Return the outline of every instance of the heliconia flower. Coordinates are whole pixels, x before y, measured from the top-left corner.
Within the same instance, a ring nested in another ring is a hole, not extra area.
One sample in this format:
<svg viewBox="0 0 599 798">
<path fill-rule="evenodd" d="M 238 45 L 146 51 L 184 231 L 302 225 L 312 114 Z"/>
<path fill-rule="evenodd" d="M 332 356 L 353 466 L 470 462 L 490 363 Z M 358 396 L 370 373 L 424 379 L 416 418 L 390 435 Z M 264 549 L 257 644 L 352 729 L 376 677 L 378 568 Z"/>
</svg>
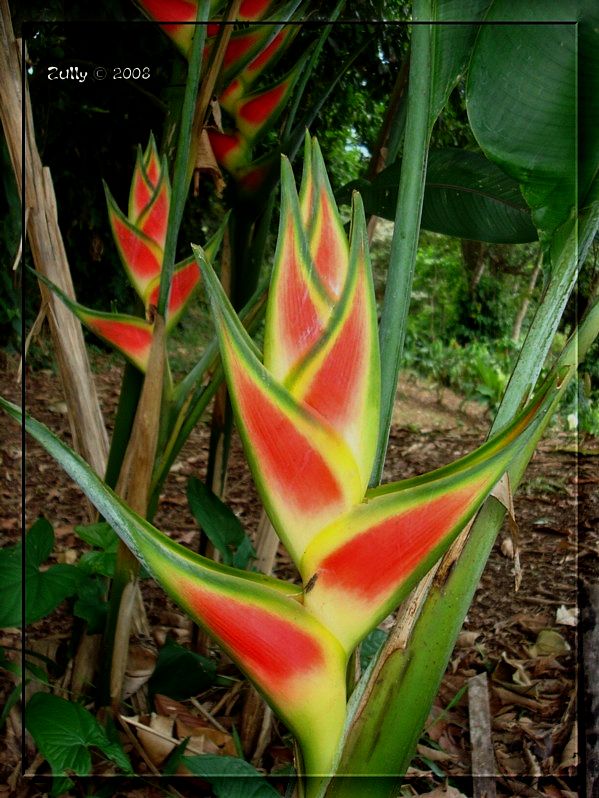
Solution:
<svg viewBox="0 0 599 798">
<path fill-rule="evenodd" d="M 346 654 L 336 637 L 303 607 L 301 589 L 292 584 L 221 565 L 193 553 L 144 523 L 139 535 L 133 523 L 129 523 L 130 546 L 147 569 L 181 608 L 213 637 L 246 674 L 299 741 L 306 771 L 315 774 L 328 772 L 344 724 L 346 708 L 345 673 L 347 662 Z"/>
<path fill-rule="evenodd" d="M 124 215 L 118 207 L 107 186 L 105 188 L 110 223 L 122 262 L 132 285 L 148 310 L 150 285 L 159 277 L 162 267 L 170 203 L 170 184 L 166 162 L 159 160 L 153 136 L 151 138 L 145 153 L 138 152 L 130 193 L 128 216 Z"/>
<path fill-rule="evenodd" d="M 380 364 L 375 305 L 363 207 L 358 195 L 353 196 L 349 247 L 345 237 L 318 146 L 307 138 L 301 191 L 298 199 L 289 163 L 283 158 L 281 220 L 265 326 L 263 359 L 240 323 L 200 248 L 193 248 L 201 266 L 219 338 L 222 359 L 238 427 L 254 479 L 272 523 L 299 569 L 305 589 L 304 605 L 336 636 L 347 653 L 392 610 L 456 538 L 499 480 L 513 456 L 528 441 L 542 418 L 551 384 L 539 395 L 507 429 L 469 456 L 431 474 L 371 490 L 367 486 L 374 461 L 380 402 Z"/>
<path fill-rule="evenodd" d="M 170 183 L 165 161 L 160 158 L 152 135 L 145 151 L 138 150 L 130 192 L 127 216 L 121 211 L 105 185 L 110 222 L 121 259 L 132 285 L 142 300 L 149 320 L 158 301 L 170 202 Z M 41 277 L 84 324 L 99 337 L 117 349 L 134 365 L 142 371 L 146 372 L 153 331 L 152 321 L 129 315 L 99 312 L 83 306 L 71 300 L 53 284 Z M 200 282 L 200 271 L 194 257 L 190 256 L 175 266 L 170 285 L 165 317 L 165 330 L 168 334 L 177 323 Z M 225 230 L 223 224 L 206 246 L 207 255 L 210 259 L 215 258 Z"/>
<path fill-rule="evenodd" d="M 279 117 L 289 98 L 302 69 L 305 59 L 300 59 L 293 69 L 283 78 L 275 84 L 264 90 L 242 96 L 235 104 L 233 114 L 237 129 L 247 141 L 250 146 L 273 125 Z"/>
<path fill-rule="evenodd" d="M 160 26 L 187 58 L 189 54 L 198 12 L 199 0 L 136 0 L 138 4 L 151 19 L 159 22 Z M 273 4 L 271 0 L 242 0 L 237 17 L 238 21 L 258 21 L 266 15 Z M 215 16 L 224 4 L 224 0 L 213 0 L 210 4 L 210 18 Z M 220 27 L 213 23 L 208 26 L 207 36 L 216 36 Z"/>
<path fill-rule="evenodd" d="M 233 116 L 236 103 L 248 92 L 252 85 L 267 67 L 272 67 L 277 59 L 281 55 L 300 29 L 297 25 L 282 27 L 272 39 L 251 62 L 246 65 L 226 87 L 219 96 L 219 105 Z"/>
<path fill-rule="evenodd" d="M 275 151 L 267 154 L 255 160 L 248 166 L 242 167 L 235 173 L 235 177 L 238 191 L 240 196 L 245 199 L 252 199 L 261 190 L 266 186 L 278 167 L 280 162 L 280 154 Z"/>
<path fill-rule="evenodd" d="M 198 0 L 135 0 L 138 4 L 150 18 L 159 22 L 162 29 L 176 45 L 183 55 L 188 56 L 195 28 L 194 24 L 197 18 L 198 8 Z M 218 11 L 218 7 L 222 4 L 221 0 L 211 2 L 211 15 Z"/>
</svg>

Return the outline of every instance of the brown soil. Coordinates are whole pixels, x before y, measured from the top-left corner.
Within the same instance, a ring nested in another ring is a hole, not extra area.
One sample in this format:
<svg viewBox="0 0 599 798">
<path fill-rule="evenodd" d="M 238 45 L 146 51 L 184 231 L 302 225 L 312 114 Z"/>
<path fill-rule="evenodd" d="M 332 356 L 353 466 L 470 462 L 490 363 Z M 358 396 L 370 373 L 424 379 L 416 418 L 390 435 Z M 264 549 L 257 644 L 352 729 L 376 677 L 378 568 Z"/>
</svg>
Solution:
<svg viewBox="0 0 599 798">
<path fill-rule="evenodd" d="M 476 674 L 487 673 L 498 793 L 504 795 L 577 796 L 578 759 L 576 754 L 577 570 L 589 579 L 596 565 L 599 510 L 597 466 L 598 440 L 583 440 L 578 452 L 573 435 L 553 430 L 538 448 L 515 500 L 519 542 L 515 543 L 504 529 L 496 543 L 453 654 L 421 743 L 407 794 L 426 794 L 450 775 L 455 786 L 472 795 L 470 743 L 467 680 Z M 482 443 L 488 423 L 480 406 L 464 404 L 448 390 L 440 395 L 420 380 L 402 380 L 388 453 L 385 480 L 399 479 L 433 469 L 466 453 Z M 12 422 L 2 420 L 1 523 L 3 546 L 16 542 L 20 533 L 21 487 L 23 483 L 28 526 L 42 512 L 55 527 L 56 547 L 50 562 L 75 560 L 85 547 L 72 529 L 87 518 L 88 507 L 80 492 L 36 443 L 28 441 L 26 479 L 21 483 L 21 432 Z M 207 424 L 201 424 L 193 433 L 169 477 L 155 524 L 183 543 L 195 546 L 197 534 L 186 504 L 185 491 L 188 476 L 204 477 L 207 457 Z M 56 376 L 49 369 L 27 373 L 27 402 L 30 414 L 47 424 L 66 441 L 70 440 L 66 410 Z M 0 776 L 0 795 L 42 795 L 49 788 L 16 778 L 21 765 L 20 716 L 16 708 L 5 727 Z M 256 529 L 261 509 L 238 441 L 234 439 L 227 500 L 250 532 Z M 190 640 L 190 626 L 156 586 L 146 582 L 144 595 L 155 643 L 169 633 L 184 644 Z M 65 605 L 29 629 L 28 645 L 68 639 L 73 619 Z M 102 360 L 95 364 L 97 385 L 107 420 L 112 418 L 119 388 L 120 370 Z M 0 395 L 19 402 L 20 389 L 15 380 L 16 361 L 10 357 L 0 377 Z M 265 756 L 284 764 L 290 758 L 276 735 Z M 0 646 L 19 646 L 19 639 L 14 629 L 0 632 Z M 514 549 L 520 545 L 521 587 L 516 593 Z M 278 558 L 279 576 L 294 576 L 283 551 Z M 6 673 L 0 688 L 0 704 L 14 684 Z M 31 740 L 25 736 L 25 753 L 30 766 L 36 753 Z M 234 719 L 240 705 L 233 705 L 228 712 Z M 143 771 L 144 765 L 132 751 L 132 759 Z M 44 772 L 40 758 L 33 765 Z M 155 794 L 149 784 L 144 795 Z"/>
</svg>

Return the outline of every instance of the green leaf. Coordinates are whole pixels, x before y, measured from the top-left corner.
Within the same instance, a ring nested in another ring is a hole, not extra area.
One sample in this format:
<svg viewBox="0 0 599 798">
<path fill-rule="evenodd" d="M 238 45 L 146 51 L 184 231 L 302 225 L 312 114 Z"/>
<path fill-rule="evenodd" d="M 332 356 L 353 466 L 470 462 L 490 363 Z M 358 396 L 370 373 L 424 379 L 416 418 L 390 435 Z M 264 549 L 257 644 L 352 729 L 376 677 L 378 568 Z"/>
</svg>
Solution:
<svg viewBox="0 0 599 798">
<path fill-rule="evenodd" d="M 106 599 L 106 587 L 100 579 L 90 578 L 82 581 L 78 590 L 78 597 L 74 604 L 73 611 L 75 616 L 81 618 L 87 622 L 87 634 L 93 634 L 100 633 L 104 630 L 106 622 L 108 605 Z M 105 556 L 100 553 L 96 553 L 101 556 Z"/>
<path fill-rule="evenodd" d="M 25 578 L 26 582 L 25 595 L 25 623 L 30 624 L 49 614 L 66 598 L 75 594 L 82 575 L 76 566 L 64 564 L 55 565 L 44 571 L 39 570 L 41 565 L 49 556 L 54 546 L 54 533 L 51 525 L 45 518 L 39 518 L 27 533 L 25 545 Z M 0 550 L 0 627 L 17 626 L 21 625 L 22 569 L 22 543 Z"/>
<path fill-rule="evenodd" d="M 432 26 L 431 45 L 432 64 L 431 71 L 430 123 L 433 124 L 447 102 L 451 93 L 467 63 L 479 27 L 476 22 L 482 20 L 492 0 L 438 0 L 433 5 L 433 19 L 439 23 L 447 21 L 454 23 L 464 19 L 465 24 L 436 24 Z"/>
<path fill-rule="evenodd" d="M 537 236 L 529 210 L 516 182 L 480 153 L 449 148 L 429 153 L 421 224 L 424 229 L 461 238 L 498 243 L 521 243 L 535 240 Z M 391 220 L 395 218 L 398 190 L 402 162 L 398 161 L 379 173 L 371 183 L 365 180 L 355 181 L 342 189 L 342 198 L 347 198 L 352 187 L 361 191 L 367 214 L 373 214 Z"/>
<path fill-rule="evenodd" d="M 21 567 L 22 563 L 22 545 L 19 543 L 0 550 L 0 628 L 21 625 L 22 581 Z"/>
<path fill-rule="evenodd" d="M 597 30 L 599 30 L 599 9 L 594 1 L 586 0 L 579 3 L 578 50 L 578 79 L 579 95 L 578 104 L 579 124 L 578 128 L 579 140 L 578 156 L 579 160 L 578 183 L 580 203 L 584 205 L 589 200 L 588 193 L 591 185 L 597 174 L 599 166 L 599 137 L 597 133 L 599 126 L 599 47 L 597 43 Z"/>
<path fill-rule="evenodd" d="M 149 690 L 152 695 L 159 693 L 178 700 L 185 699 L 197 694 L 214 684 L 216 676 L 216 666 L 212 661 L 183 647 L 167 637 L 164 645 L 160 650 L 155 669 L 149 681 Z"/>
<path fill-rule="evenodd" d="M 54 695 L 43 693 L 35 693 L 27 705 L 25 716 L 26 727 L 33 737 L 41 754 L 48 762 L 54 775 L 63 775 L 68 772 L 77 775 L 89 775 L 91 767 L 90 747 L 97 748 L 123 771 L 127 773 L 133 772 L 127 756 L 119 745 L 110 741 L 107 735 L 94 716 L 79 704 L 72 703 Z M 70 787 L 72 782 L 67 780 Z"/>
<path fill-rule="evenodd" d="M 183 758 L 184 765 L 195 775 L 200 776 L 212 785 L 216 798 L 280 798 L 279 794 L 255 769 L 250 763 L 234 757 L 211 755 L 187 756 Z"/>
<path fill-rule="evenodd" d="M 507 0 L 495 0 L 485 22 L 516 20 L 514 24 L 486 25 L 481 28 L 472 56 L 467 85 L 467 109 L 473 133 L 486 155 L 520 183 L 523 194 L 531 210 L 534 223 L 543 234 L 550 235 L 568 218 L 576 202 L 577 27 L 567 23 L 539 24 L 516 24 L 522 17 L 522 7 Z M 537 2 L 526 9 L 526 18 L 531 21 L 545 22 L 556 19 L 575 19 L 579 3 L 569 0 L 559 4 L 559 14 L 554 4 Z"/>
<path fill-rule="evenodd" d="M 190 509 L 194 517 L 209 539 L 221 555 L 225 564 L 243 568 L 247 567 L 249 560 L 256 557 L 256 553 L 239 520 L 230 508 L 203 483 L 195 477 L 191 477 L 188 483 L 187 493 Z"/>
<path fill-rule="evenodd" d="M 75 526 L 74 530 L 83 541 L 94 547 L 99 548 L 107 552 L 116 552 L 118 545 L 118 537 L 108 523 L 104 522 L 100 522 L 92 524 Z"/>
</svg>

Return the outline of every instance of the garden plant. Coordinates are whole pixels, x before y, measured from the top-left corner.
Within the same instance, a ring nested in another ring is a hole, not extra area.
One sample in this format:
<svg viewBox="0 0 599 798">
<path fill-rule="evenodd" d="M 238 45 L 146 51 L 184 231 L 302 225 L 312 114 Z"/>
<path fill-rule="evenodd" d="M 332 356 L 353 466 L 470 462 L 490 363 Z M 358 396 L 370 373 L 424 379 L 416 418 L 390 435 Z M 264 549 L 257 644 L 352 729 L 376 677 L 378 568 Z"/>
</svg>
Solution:
<svg viewBox="0 0 599 798">
<path fill-rule="evenodd" d="M 126 214 L 105 186 L 110 226 L 122 265 L 137 297 L 138 315 L 94 310 L 79 303 L 39 271 L 38 278 L 87 328 L 127 359 L 106 473 L 100 475 L 48 428 L 3 398 L 0 406 L 51 454 L 97 509 L 100 518 L 79 534 L 103 553 L 77 565 L 38 570 L 52 545 L 52 531 L 38 521 L 26 536 L 24 557 L 31 581 L 23 614 L 29 624 L 71 596 L 82 606 L 102 596 L 103 612 L 81 611 L 89 630 L 102 631 L 105 662 L 92 698 L 107 711 L 103 727 L 74 701 L 70 708 L 89 729 L 84 747 L 97 746 L 124 772 L 132 771 L 111 724 L 123 711 L 123 677 L 141 566 L 240 669 L 293 736 L 297 795 L 311 797 L 397 795 L 484 566 L 534 449 L 599 332 L 599 305 L 595 294 L 560 351 L 549 353 L 599 223 L 597 119 L 597 52 L 592 10 L 583 3 L 563 2 L 558 23 L 544 4 L 535 4 L 525 23 L 507 0 L 414 0 L 406 75 L 399 98 L 389 98 L 380 150 L 387 164 L 345 187 L 333 186 L 318 140 L 308 131 L 357 54 L 350 54 L 318 96 L 310 88 L 342 2 L 326 22 L 310 27 L 311 3 L 161 1 L 139 3 L 175 43 L 186 73 L 185 92 L 160 147 L 150 130 L 145 148 L 138 147 Z M 385 482 L 383 472 L 405 340 L 420 229 L 478 241 L 508 244 L 537 241 L 546 279 L 507 385 L 492 385 L 498 408 L 485 444 L 446 466 L 405 480 Z M 192 430 L 209 407 L 213 408 L 207 485 L 195 482 L 189 494 L 205 536 L 195 552 L 152 525 L 167 474 Z M 259 533 L 282 543 L 298 574 L 292 582 L 254 568 L 256 552 L 226 504 L 227 451 L 234 423 L 267 518 Z M 220 226 L 206 241 L 190 241 L 185 258 L 175 264 L 183 213 L 195 169 L 209 154 L 228 184 Z M 214 336 L 187 375 L 174 379 L 167 354 L 168 340 L 186 309 L 202 294 L 208 300 Z M 53 793 L 69 787 L 68 775 L 90 773 L 86 749 L 69 762 L 48 741 L 40 716 L 51 711 L 53 694 L 31 697 L 29 729 L 57 779 Z M 473 148 L 429 150 L 433 128 L 459 81 L 464 93 Z M 372 272 L 368 219 L 374 215 L 395 221 L 383 299 L 378 307 Z M 392 630 L 361 675 L 354 668 L 361 643 L 391 614 Z M 174 764 L 210 779 L 212 766 L 186 754 L 183 745 Z M 0 568 L 15 571 L 22 549 L 3 549 Z M 1 616 L 6 627 L 15 623 L 21 610 L 13 600 Z M 278 228 L 273 258 L 266 256 L 273 219 Z M 310 46 L 298 57 L 292 47 L 307 34 Z M 525 101 L 534 74 L 537 102 Z M 342 199 L 350 204 L 348 225 L 339 209 Z M 294 174 L 295 160 L 302 160 L 301 181 Z"/>
</svg>

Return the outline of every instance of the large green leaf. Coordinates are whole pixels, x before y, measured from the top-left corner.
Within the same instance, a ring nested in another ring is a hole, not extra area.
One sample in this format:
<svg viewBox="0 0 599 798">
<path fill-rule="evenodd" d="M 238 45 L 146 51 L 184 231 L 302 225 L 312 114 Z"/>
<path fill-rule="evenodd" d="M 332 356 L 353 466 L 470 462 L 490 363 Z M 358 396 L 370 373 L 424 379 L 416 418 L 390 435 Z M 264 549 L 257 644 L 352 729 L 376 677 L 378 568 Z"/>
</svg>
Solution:
<svg viewBox="0 0 599 798">
<path fill-rule="evenodd" d="M 72 773 L 76 775 L 89 775 L 91 768 L 90 747 L 98 748 L 124 772 L 131 773 L 132 769 L 128 757 L 119 745 L 111 741 L 94 716 L 80 705 L 47 693 L 36 693 L 28 703 L 25 715 L 26 727 L 33 737 L 41 754 L 48 762 L 54 776 L 64 775 Z M 67 787 L 73 783 L 68 780 L 63 785 Z"/>
<path fill-rule="evenodd" d="M 429 152 L 421 224 L 424 229 L 457 237 L 494 243 L 519 243 L 533 241 L 537 236 L 529 211 L 516 181 L 479 153 L 450 148 Z M 348 189 L 355 188 L 361 192 L 366 212 L 392 220 L 395 216 L 401 165 L 399 161 L 384 170 L 371 182 L 363 180 L 357 181 L 344 188 L 342 198 L 348 197 Z"/>
<path fill-rule="evenodd" d="M 579 202 L 585 206 L 592 182 L 596 178 L 599 167 L 599 46 L 598 38 L 599 24 L 599 7 L 595 1 L 588 0 L 579 3 L 578 52 L 578 81 L 579 93 L 578 104 L 579 124 L 578 128 L 579 140 L 578 156 L 579 160 L 578 184 L 579 192 Z"/>
<path fill-rule="evenodd" d="M 24 558 L 26 586 L 25 593 L 25 623 L 30 624 L 49 614 L 66 598 L 75 594 L 82 577 L 81 573 L 74 565 L 58 564 L 43 571 L 39 568 L 51 554 L 54 543 L 54 533 L 51 525 L 45 518 L 39 518 L 32 526 L 26 537 Z M 22 543 L 0 550 L 0 627 L 17 626 L 21 625 L 22 575 Z"/>
<path fill-rule="evenodd" d="M 431 126 L 444 107 L 452 90 L 466 66 L 478 29 L 477 22 L 483 18 L 492 0 L 433 0 L 431 18 L 439 23 L 432 26 L 431 45 L 431 74 L 432 80 L 430 102 L 430 120 Z M 463 20 L 465 24 L 454 24 Z M 440 24 L 447 21 L 452 24 Z"/>
<path fill-rule="evenodd" d="M 514 24 L 486 25 L 481 28 L 472 56 L 467 83 L 467 109 L 473 133 L 486 155 L 520 183 L 524 197 L 532 211 L 534 223 L 543 234 L 550 235 L 569 217 L 576 200 L 576 98 L 577 76 L 577 30 L 574 24 L 551 22 L 556 19 L 576 19 L 579 5 L 575 0 L 556 3 L 532 2 L 523 7 L 508 0 L 494 0 L 485 22 L 514 20 Z M 526 20 L 544 22 L 549 24 L 522 24 L 523 15 Z"/>
</svg>

